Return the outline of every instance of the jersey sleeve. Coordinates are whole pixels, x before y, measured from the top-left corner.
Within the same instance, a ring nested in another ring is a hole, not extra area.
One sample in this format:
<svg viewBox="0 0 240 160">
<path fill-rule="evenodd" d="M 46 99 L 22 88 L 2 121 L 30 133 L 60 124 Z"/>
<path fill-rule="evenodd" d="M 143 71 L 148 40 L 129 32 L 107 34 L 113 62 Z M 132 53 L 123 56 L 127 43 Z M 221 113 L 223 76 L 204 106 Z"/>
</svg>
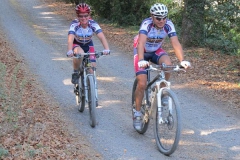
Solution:
<svg viewBox="0 0 240 160">
<path fill-rule="evenodd" d="M 75 35 L 75 29 L 79 22 L 77 21 L 79 20 L 73 20 L 71 23 L 68 33 L 68 34 L 72 34 Z"/>
<path fill-rule="evenodd" d="M 177 36 L 177 35 L 174 25 L 171 20 L 167 20 L 166 25 L 165 23 L 164 29 L 167 33 L 169 38 L 174 37 L 172 36 Z"/>
<path fill-rule="evenodd" d="M 96 21 L 92 20 L 90 20 L 90 26 L 94 32 L 94 33 L 98 34 L 98 33 L 102 32 L 102 30 L 98 23 Z"/>
<path fill-rule="evenodd" d="M 139 32 L 139 34 L 143 34 L 147 35 L 149 30 L 150 30 L 152 23 L 152 22 L 151 18 L 146 18 L 148 19 L 143 20 L 140 27 Z"/>
</svg>

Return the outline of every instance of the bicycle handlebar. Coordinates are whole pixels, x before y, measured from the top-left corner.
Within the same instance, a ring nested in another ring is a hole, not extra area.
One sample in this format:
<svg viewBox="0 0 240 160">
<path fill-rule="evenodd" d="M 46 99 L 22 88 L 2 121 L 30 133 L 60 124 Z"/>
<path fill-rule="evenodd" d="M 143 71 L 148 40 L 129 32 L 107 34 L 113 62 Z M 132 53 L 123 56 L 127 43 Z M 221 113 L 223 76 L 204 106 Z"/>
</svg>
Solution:
<svg viewBox="0 0 240 160">
<path fill-rule="evenodd" d="M 103 52 L 93 52 L 91 53 L 74 53 L 74 56 L 72 57 L 76 58 L 80 58 L 84 56 L 86 56 L 95 55 L 98 59 L 99 57 L 104 55 Z"/>
<path fill-rule="evenodd" d="M 163 63 L 160 65 L 156 65 L 154 68 L 152 65 L 148 65 L 150 66 L 146 69 L 148 70 L 152 70 L 159 71 L 164 70 L 165 72 L 178 71 L 182 71 L 186 72 L 185 68 L 183 66 L 179 65 L 167 65 Z M 170 68 L 173 70 L 167 70 L 165 69 L 169 69 Z"/>
<path fill-rule="evenodd" d="M 70 58 L 78 58 L 78 59 L 83 57 L 86 56 L 95 55 L 97 59 L 98 58 L 101 56 L 104 56 L 106 54 L 103 54 L 102 50 L 101 52 L 97 52 L 87 53 L 74 53 L 74 55 Z M 107 54 L 108 55 L 111 53 Z M 69 55 L 68 57 L 70 57 Z"/>
</svg>

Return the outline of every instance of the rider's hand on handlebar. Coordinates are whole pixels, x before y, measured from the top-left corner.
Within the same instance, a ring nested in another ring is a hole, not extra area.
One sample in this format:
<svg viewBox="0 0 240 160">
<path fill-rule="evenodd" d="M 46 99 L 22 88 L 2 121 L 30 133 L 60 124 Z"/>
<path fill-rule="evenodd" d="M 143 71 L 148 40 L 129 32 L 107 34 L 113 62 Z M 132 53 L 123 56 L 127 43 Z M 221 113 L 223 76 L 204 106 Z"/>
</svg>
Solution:
<svg viewBox="0 0 240 160">
<path fill-rule="evenodd" d="M 103 49 L 103 55 L 109 55 L 110 54 L 110 50 L 105 49 L 104 51 Z"/>
<path fill-rule="evenodd" d="M 191 63 L 187 61 L 181 61 L 180 65 L 181 63 L 181 67 L 182 66 L 186 69 L 191 67 Z"/>
<path fill-rule="evenodd" d="M 73 50 L 69 50 L 66 55 L 68 56 L 66 57 L 72 57 L 73 55 Z"/>
<path fill-rule="evenodd" d="M 138 67 L 141 68 L 147 68 L 145 67 L 149 66 L 149 62 L 144 60 L 140 60 L 138 63 Z"/>
</svg>

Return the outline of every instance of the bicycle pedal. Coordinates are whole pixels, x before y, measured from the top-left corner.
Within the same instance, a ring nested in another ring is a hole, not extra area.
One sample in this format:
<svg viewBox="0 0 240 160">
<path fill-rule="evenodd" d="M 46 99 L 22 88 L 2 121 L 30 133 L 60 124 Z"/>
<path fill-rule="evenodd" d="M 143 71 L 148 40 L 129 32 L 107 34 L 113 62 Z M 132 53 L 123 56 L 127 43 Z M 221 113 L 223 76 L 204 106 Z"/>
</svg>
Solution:
<svg viewBox="0 0 240 160">
<path fill-rule="evenodd" d="M 79 94 L 77 90 L 74 90 L 74 92 L 77 96 Z"/>
<path fill-rule="evenodd" d="M 74 86 L 74 92 L 77 96 L 79 94 L 78 87 L 77 85 L 75 88 Z"/>
</svg>

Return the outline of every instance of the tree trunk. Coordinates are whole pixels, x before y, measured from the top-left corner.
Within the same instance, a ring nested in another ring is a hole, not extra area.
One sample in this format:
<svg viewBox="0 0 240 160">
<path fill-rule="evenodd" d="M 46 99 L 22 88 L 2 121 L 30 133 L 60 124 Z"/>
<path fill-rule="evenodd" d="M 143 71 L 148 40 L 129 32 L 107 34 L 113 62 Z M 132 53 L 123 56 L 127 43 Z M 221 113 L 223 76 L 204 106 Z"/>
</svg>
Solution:
<svg viewBox="0 0 240 160">
<path fill-rule="evenodd" d="M 199 46 L 203 44 L 204 44 L 204 10 L 205 0 L 184 0 L 184 9 L 182 25 L 182 42 L 183 47 L 190 47 Z"/>
</svg>

